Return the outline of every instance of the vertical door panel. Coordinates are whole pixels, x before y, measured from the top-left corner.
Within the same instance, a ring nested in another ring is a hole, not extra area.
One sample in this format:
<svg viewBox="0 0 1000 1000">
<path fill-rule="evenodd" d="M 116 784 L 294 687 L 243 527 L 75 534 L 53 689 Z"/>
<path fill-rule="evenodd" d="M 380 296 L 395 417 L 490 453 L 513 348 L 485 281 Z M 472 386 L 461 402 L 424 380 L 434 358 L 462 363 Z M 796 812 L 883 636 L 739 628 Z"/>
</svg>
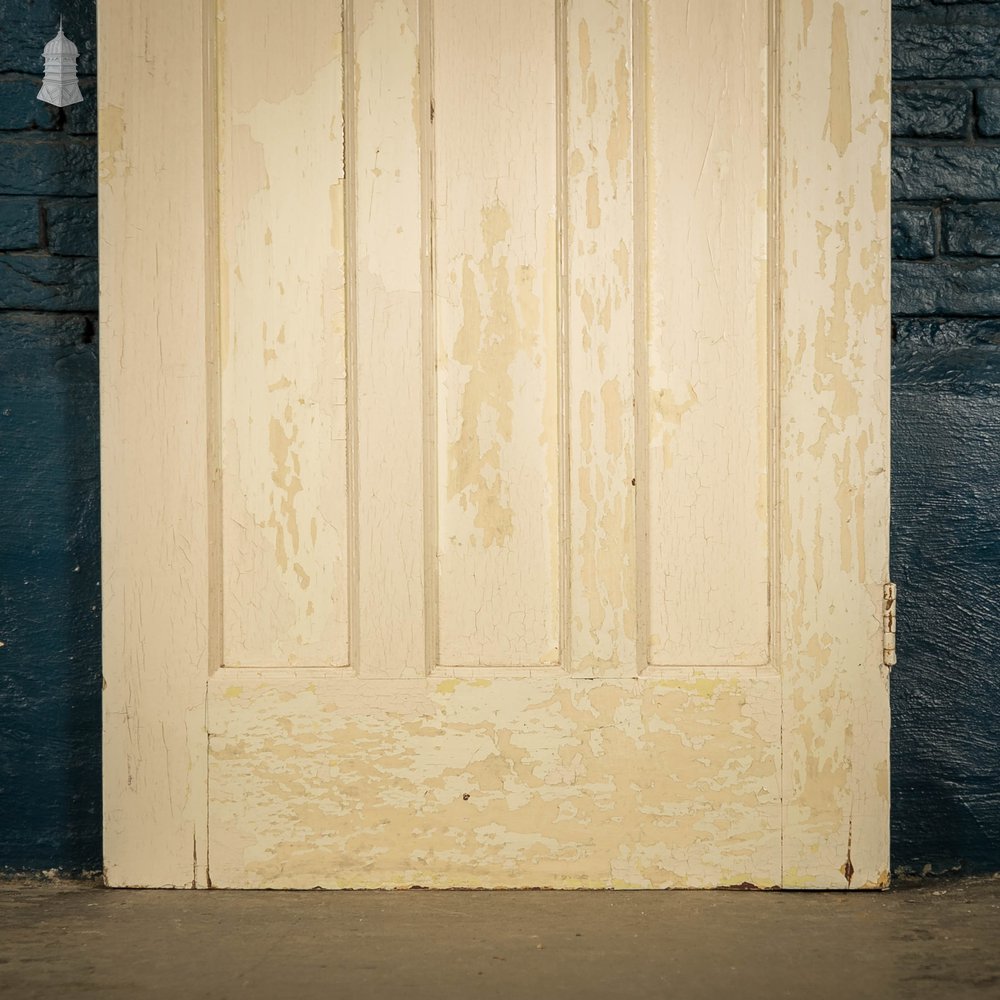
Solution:
<svg viewBox="0 0 1000 1000">
<path fill-rule="evenodd" d="M 558 415 L 556 18 L 555 0 L 434 0 L 432 37 L 433 81 L 433 303 L 437 335 L 438 617 L 440 663 L 448 665 L 536 666 L 559 662 L 559 440 Z"/>
<path fill-rule="evenodd" d="M 233 666 L 344 665 L 348 660 L 348 631 L 343 78 L 341 4 L 290 0 L 246 4 L 230 0 L 218 5 L 220 243 L 221 279 L 221 440 L 223 495 L 223 585 L 224 661 Z"/>
<path fill-rule="evenodd" d="M 765 664 L 769 656 L 769 472 L 768 103 L 768 49 L 769 5 L 765 0 L 736 0 L 724 3 L 646 3 L 646 100 L 648 268 L 648 408 L 649 662 L 656 665 Z"/>
</svg>

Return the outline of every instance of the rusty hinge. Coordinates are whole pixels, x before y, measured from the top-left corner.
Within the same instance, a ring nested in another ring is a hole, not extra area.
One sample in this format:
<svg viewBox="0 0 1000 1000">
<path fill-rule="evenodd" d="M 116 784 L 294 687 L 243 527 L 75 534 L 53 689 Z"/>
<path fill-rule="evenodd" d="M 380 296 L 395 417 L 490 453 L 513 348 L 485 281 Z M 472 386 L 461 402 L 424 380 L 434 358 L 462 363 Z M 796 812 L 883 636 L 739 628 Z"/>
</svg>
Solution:
<svg viewBox="0 0 1000 1000">
<path fill-rule="evenodd" d="M 885 666 L 891 668 L 897 664 L 896 647 L 896 621 L 897 587 L 895 583 L 888 583 L 884 585 L 883 600 L 883 661 Z"/>
</svg>

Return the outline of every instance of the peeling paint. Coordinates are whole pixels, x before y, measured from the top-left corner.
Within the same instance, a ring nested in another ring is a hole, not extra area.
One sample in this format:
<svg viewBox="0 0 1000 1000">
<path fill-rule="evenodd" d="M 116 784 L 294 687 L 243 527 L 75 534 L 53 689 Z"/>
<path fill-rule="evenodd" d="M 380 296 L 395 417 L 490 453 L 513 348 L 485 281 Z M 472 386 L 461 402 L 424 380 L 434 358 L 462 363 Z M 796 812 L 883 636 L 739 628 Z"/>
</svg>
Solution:
<svg viewBox="0 0 1000 1000">
<path fill-rule="evenodd" d="M 99 125 L 102 138 L 99 163 L 99 175 L 102 183 L 110 183 L 121 173 L 127 176 L 131 171 L 130 161 L 125 152 L 126 128 L 125 110 L 120 106 L 108 103 L 101 107 Z"/>
<path fill-rule="evenodd" d="M 832 13 L 832 33 L 830 63 L 829 107 L 826 128 L 826 134 L 841 157 L 845 154 L 852 139 L 854 129 L 852 120 L 853 104 L 851 89 L 850 54 L 846 16 L 843 4 L 834 2 Z"/>
</svg>

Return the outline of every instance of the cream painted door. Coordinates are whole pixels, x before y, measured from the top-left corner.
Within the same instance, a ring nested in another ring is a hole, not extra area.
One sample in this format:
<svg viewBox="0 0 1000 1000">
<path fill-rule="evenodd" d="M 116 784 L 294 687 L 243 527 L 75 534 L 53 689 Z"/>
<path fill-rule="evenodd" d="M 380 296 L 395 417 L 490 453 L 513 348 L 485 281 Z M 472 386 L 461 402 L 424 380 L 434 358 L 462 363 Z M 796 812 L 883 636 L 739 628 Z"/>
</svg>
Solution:
<svg viewBox="0 0 1000 1000">
<path fill-rule="evenodd" d="M 888 507 L 887 113 L 889 0 L 345 0 L 100 0 L 106 868 L 112 885 L 319 886 L 704 886 L 876 887 L 887 883 L 887 671 L 881 660 Z"/>
</svg>

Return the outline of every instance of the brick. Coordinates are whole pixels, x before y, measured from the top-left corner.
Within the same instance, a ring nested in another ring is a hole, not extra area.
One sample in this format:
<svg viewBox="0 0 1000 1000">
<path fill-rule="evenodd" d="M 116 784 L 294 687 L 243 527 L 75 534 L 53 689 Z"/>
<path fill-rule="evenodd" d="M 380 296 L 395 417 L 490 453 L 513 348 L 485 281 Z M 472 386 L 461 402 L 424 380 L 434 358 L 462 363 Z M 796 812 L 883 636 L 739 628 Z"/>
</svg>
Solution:
<svg viewBox="0 0 1000 1000">
<path fill-rule="evenodd" d="M 40 215 L 37 200 L 30 198 L 0 198 L 0 250 L 17 250 L 36 249 L 40 244 Z"/>
<path fill-rule="evenodd" d="M 894 264 L 892 276 L 892 307 L 895 314 L 915 316 L 991 316 L 1000 313 L 1000 262 L 959 262 L 941 259 L 931 262 L 900 261 Z"/>
<path fill-rule="evenodd" d="M 970 206 L 946 206 L 942 212 L 942 234 L 943 248 L 949 253 L 976 256 L 1000 256 L 1000 203 L 988 202 Z"/>
<path fill-rule="evenodd" d="M 0 314 L 0 340 L 7 358 L 17 363 L 0 370 L 0 383 L 6 384 L 12 380 L 21 381 L 34 379 L 38 373 L 29 363 L 33 355 L 42 349 L 50 349 L 51 345 L 69 346 L 84 342 L 87 338 L 89 320 L 87 316 L 70 313 L 49 313 L 8 311 Z"/>
<path fill-rule="evenodd" d="M 62 110 L 37 99 L 41 77 L 23 77 L 0 78 L 0 131 L 27 130 L 37 129 L 45 131 L 60 130 L 73 135 L 86 135 L 97 134 L 97 112 L 96 81 L 84 79 L 79 82 L 83 100 Z"/>
<path fill-rule="evenodd" d="M 57 109 L 37 100 L 40 83 L 39 78 L 9 78 L 0 80 L 0 130 L 23 130 L 34 129 L 51 130 L 57 126 Z"/>
<path fill-rule="evenodd" d="M 77 312 L 96 311 L 98 306 L 97 261 L 91 258 L 62 258 L 41 254 L 2 254 L 0 258 L 0 309 L 71 311 Z"/>
<path fill-rule="evenodd" d="M 990 137 L 1000 135 L 1000 87 L 983 87 L 976 90 L 977 120 L 977 129 L 980 135 Z"/>
<path fill-rule="evenodd" d="M 64 199 L 53 201 L 46 201 L 44 205 L 47 231 L 47 246 L 51 253 L 63 256 L 97 256 L 97 199 Z"/>
<path fill-rule="evenodd" d="M 97 135 L 97 104 L 96 81 L 90 80 L 83 80 L 80 85 L 83 101 L 65 108 L 65 122 L 63 130 L 73 135 Z"/>
<path fill-rule="evenodd" d="M 985 344 L 1000 346 L 1000 318 L 980 319 L 928 317 L 901 317 L 894 321 L 896 348 L 901 351 L 918 350 L 927 346 L 948 347 Z"/>
<path fill-rule="evenodd" d="M 61 15 L 64 20 L 64 31 L 79 48 L 78 72 L 82 75 L 94 75 L 96 71 L 96 6 L 93 0 L 0 0 L 0 68 L 42 74 L 42 51 L 46 42 L 55 36 Z"/>
<path fill-rule="evenodd" d="M 82 138 L 69 139 L 59 134 L 0 135 L 0 194 L 22 194 L 86 196 L 96 194 L 96 145 L 92 139 Z"/>
<path fill-rule="evenodd" d="M 895 80 L 994 78 L 1000 77 L 1000 24 L 950 24 L 911 22 L 894 25 L 893 32 L 893 75 Z"/>
<path fill-rule="evenodd" d="M 892 209 L 892 254 L 895 259 L 925 259 L 933 257 L 936 251 L 936 229 L 933 209 L 929 207 L 897 205 Z"/>
<path fill-rule="evenodd" d="M 896 137 L 964 137 L 967 132 L 972 102 L 972 91 L 958 87 L 929 87 L 917 89 L 893 89 L 892 132 Z"/>
<path fill-rule="evenodd" d="M 894 147 L 892 159 L 892 178 L 893 198 L 897 200 L 926 200 L 955 198 L 973 200 L 1000 200 L 1000 147 L 984 146 L 964 146 L 952 144 L 911 146 L 898 144 Z"/>
</svg>

